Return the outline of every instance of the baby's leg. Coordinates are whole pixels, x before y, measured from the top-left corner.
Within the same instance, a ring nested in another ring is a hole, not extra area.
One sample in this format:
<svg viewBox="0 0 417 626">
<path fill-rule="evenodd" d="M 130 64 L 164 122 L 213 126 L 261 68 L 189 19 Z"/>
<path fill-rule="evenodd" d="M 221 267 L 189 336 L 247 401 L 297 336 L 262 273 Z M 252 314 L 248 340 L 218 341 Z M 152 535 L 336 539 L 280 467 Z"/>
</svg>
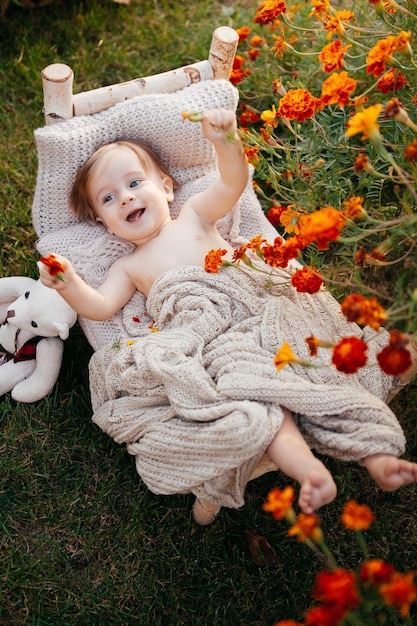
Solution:
<svg viewBox="0 0 417 626">
<path fill-rule="evenodd" d="M 405 485 L 417 482 L 417 464 L 401 459 L 395 457 L 391 455 L 381 453 L 369 456 L 364 459 L 364 464 L 370 474 L 381 489 L 385 491 L 393 491 Z"/>
<path fill-rule="evenodd" d="M 283 409 L 284 419 L 280 429 L 267 450 L 267 454 L 277 467 L 290 477 L 298 481 L 301 486 L 298 503 L 303 512 L 309 514 L 313 512 L 321 506 L 332 501 L 336 495 L 336 486 L 330 473 L 319 459 L 315 457 L 296 425 L 289 410 Z"/>
</svg>

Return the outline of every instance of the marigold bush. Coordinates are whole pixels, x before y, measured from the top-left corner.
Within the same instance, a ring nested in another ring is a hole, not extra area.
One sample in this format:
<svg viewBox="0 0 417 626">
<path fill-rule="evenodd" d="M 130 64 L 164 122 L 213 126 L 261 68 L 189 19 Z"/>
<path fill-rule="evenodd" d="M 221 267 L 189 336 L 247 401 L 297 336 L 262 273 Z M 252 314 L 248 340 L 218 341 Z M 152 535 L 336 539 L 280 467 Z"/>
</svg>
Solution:
<svg viewBox="0 0 417 626">
<path fill-rule="evenodd" d="M 341 302 L 348 295 L 357 297 L 356 321 L 378 329 L 382 323 L 390 330 L 401 332 L 408 342 L 415 340 L 417 328 L 417 256 L 416 252 L 417 200 L 417 90 L 417 66 L 414 55 L 417 9 L 416 2 L 362 0 L 353 4 L 326 0 L 295 1 L 269 0 L 258 5 L 252 21 L 238 28 L 240 39 L 232 80 L 240 90 L 239 124 L 247 156 L 254 168 L 254 185 L 268 218 L 283 236 L 274 242 L 258 242 L 264 261 L 275 268 L 284 268 L 295 257 L 308 269 L 293 280 L 294 286 L 312 293 L 323 282 Z M 392 343 L 379 361 L 386 373 L 398 372 L 398 361 L 409 363 L 408 347 L 402 344 L 392 358 Z M 366 362 L 365 352 L 356 347 L 357 362 Z M 234 260 L 238 263 L 246 259 L 244 250 L 240 250 Z"/>
<path fill-rule="evenodd" d="M 350 571 L 338 565 L 325 540 L 318 516 L 314 514 L 308 515 L 301 513 L 297 515 L 292 506 L 295 498 L 292 487 L 286 487 L 282 490 L 276 488 L 272 490 L 263 506 L 264 510 L 271 513 L 277 520 L 285 519 L 290 526 L 287 532 L 288 536 L 295 536 L 315 552 L 320 551 L 326 559 L 326 567 L 318 573 L 312 591 L 312 596 L 315 602 L 305 613 L 303 622 L 284 620 L 277 622 L 275 626 L 372 626 L 377 622 L 383 624 L 409 624 L 410 608 L 417 600 L 417 573 L 413 571 L 403 573 L 398 571 L 390 564 L 378 558 L 369 558 L 365 537 L 362 531 L 367 531 L 376 519 L 369 506 L 360 504 L 353 500 L 348 501 L 344 506 L 340 519 L 346 530 L 356 532 L 358 540 L 363 552 L 364 560 L 358 565 L 358 571 Z"/>
</svg>

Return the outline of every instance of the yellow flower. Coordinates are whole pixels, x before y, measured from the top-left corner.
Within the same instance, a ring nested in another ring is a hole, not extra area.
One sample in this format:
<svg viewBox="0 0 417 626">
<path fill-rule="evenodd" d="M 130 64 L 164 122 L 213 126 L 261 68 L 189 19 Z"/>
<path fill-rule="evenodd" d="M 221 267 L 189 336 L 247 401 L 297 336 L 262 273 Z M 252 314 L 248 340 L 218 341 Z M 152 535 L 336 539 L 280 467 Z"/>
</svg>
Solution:
<svg viewBox="0 0 417 626">
<path fill-rule="evenodd" d="M 378 117 L 382 109 L 382 104 L 378 103 L 363 110 L 356 113 L 347 123 L 346 137 L 351 137 L 359 133 L 363 133 L 361 139 L 367 139 L 371 135 L 377 133 L 379 134 L 379 126 L 377 122 Z"/>
<path fill-rule="evenodd" d="M 260 118 L 263 122 L 264 122 L 265 126 L 271 126 L 275 128 L 276 128 L 278 124 L 277 117 L 277 113 L 275 105 L 272 105 L 272 109 L 270 110 L 265 110 L 261 113 Z"/>
<path fill-rule="evenodd" d="M 292 362 L 298 363 L 302 363 L 302 360 L 294 354 L 290 346 L 287 342 L 283 342 L 282 346 L 278 351 L 274 359 L 274 362 L 279 372 L 282 369 L 287 365 Z"/>
</svg>

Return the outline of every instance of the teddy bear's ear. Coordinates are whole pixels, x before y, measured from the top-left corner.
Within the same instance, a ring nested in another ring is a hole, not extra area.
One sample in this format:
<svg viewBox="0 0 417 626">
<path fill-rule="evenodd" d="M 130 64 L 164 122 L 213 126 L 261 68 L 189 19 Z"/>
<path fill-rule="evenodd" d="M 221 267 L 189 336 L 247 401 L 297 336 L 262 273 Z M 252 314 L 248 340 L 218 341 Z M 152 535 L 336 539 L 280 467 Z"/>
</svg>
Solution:
<svg viewBox="0 0 417 626">
<path fill-rule="evenodd" d="M 65 323 L 63 323 L 55 322 L 54 324 L 53 322 L 53 327 L 57 329 L 59 337 L 63 340 L 67 339 L 69 335 L 69 325 Z"/>
</svg>

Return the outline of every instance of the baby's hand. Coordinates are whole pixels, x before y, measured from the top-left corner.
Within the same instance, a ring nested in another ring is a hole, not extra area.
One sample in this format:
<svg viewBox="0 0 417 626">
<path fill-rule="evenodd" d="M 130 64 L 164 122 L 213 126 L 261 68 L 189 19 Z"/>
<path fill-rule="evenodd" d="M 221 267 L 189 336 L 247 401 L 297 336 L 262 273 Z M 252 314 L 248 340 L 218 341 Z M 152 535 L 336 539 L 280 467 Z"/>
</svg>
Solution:
<svg viewBox="0 0 417 626">
<path fill-rule="evenodd" d="M 59 290 L 63 286 L 67 279 L 68 269 L 72 270 L 71 263 L 65 258 L 59 255 L 51 254 L 46 257 L 42 257 L 38 263 L 40 279 L 45 286 Z"/>
<path fill-rule="evenodd" d="M 226 140 L 234 140 L 238 139 L 236 117 L 233 111 L 225 109 L 215 109 L 204 111 L 202 115 L 202 129 L 203 135 L 213 143 Z"/>
</svg>

